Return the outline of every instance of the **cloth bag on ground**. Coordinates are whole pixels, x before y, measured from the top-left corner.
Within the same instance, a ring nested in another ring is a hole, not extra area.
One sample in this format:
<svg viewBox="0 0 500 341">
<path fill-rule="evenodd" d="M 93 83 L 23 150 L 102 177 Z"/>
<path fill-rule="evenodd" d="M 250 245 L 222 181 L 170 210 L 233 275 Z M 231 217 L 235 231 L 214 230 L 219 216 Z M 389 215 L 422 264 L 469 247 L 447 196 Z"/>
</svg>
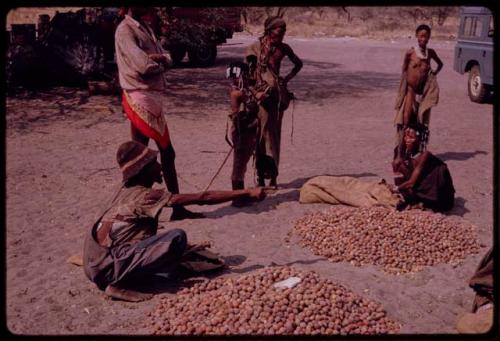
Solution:
<svg viewBox="0 0 500 341">
<path fill-rule="evenodd" d="M 318 176 L 308 180 L 301 188 L 299 201 L 302 203 L 318 203 L 343 204 L 358 207 L 367 207 L 377 205 L 395 207 L 401 198 L 395 193 L 394 193 L 384 179 L 377 181 L 364 181 L 353 177 L 345 176 Z"/>
</svg>

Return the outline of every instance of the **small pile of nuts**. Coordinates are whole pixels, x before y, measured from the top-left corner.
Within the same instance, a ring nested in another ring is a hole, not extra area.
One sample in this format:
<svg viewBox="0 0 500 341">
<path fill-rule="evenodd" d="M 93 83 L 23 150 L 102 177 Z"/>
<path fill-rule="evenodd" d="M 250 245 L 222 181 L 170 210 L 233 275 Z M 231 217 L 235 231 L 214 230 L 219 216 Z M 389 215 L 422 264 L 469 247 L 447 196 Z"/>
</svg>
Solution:
<svg viewBox="0 0 500 341">
<path fill-rule="evenodd" d="M 478 253 L 480 247 L 475 226 L 465 221 L 458 221 L 440 214 L 419 210 L 411 210 L 399 212 L 389 208 L 382 207 L 354 208 L 342 206 L 336 206 L 321 212 L 309 213 L 297 221 L 294 228 L 289 235 L 296 234 L 300 237 L 300 245 L 310 248 L 315 254 L 326 257 L 333 262 L 347 261 L 356 266 L 369 264 L 381 266 L 385 272 L 396 274 L 419 271 L 425 266 L 430 266 L 440 263 L 449 263 L 456 266 L 469 254 Z"/>
<path fill-rule="evenodd" d="M 282 335 L 324 334 L 328 335 L 365 334 L 386 334 L 399 332 L 399 324 L 388 318 L 381 305 L 351 292 L 342 286 L 321 278 L 315 272 L 302 272 L 290 267 L 269 267 L 238 278 L 220 278 L 196 284 L 192 287 L 181 290 L 176 295 L 162 299 L 156 310 L 148 315 L 147 328 L 151 328 L 153 334 L 214 334 L 218 335 L 239 334 Z M 273 284 L 297 276 L 301 280 L 294 286 L 279 288 Z"/>
</svg>

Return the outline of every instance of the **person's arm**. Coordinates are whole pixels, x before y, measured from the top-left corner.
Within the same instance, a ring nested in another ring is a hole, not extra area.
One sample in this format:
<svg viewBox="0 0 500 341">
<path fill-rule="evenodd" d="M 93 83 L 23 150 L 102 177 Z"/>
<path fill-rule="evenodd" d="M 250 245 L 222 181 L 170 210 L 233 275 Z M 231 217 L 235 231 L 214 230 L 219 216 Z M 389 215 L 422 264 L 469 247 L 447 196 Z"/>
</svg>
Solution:
<svg viewBox="0 0 500 341">
<path fill-rule="evenodd" d="M 147 75 L 161 73 L 165 71 L 164 65 L 155 61 L 156 57 L 152 57 L 142 50 L 138 45 L 136 41 L 136 38 L 132 31 L 124 27 L 118 31 L 117 29 L 115 40 L 116 51 L 129 68 L 141 75 Z"/>
<path fill-rule="evenodd" d="M 255 42 L 246 48 L 245 55 L 245 62 L 248 64 L 249 68 L 249 74 L 253 77 L 254 77 L 257 66 L 258 60 L 258 55 L 257 50 L 258 50 L 257 46 L 261 43 L 259 42 Z"/>
<path fill-rule="evenodd" d="M 293 69 L 290 72 L 290 73 L 283 78 L 283 81 L 285 85 L 300 71 L 303 66 L 303 62 L 301 60 L 288 45 L 284 45 L 285 47 L 285 53 L 290 60 L 294 65 Z"/>
<path fill-rule="evenodd" d="M 407 70 L 410 60 L 412 52 L 413 52 L 412 49 L 408 49 L 410 50 L 407 50 L 404 56 L 404 58 L 402 68 L 402 73 L 405 73 Z"/>
<path fill-rule="evenodd" d="M 431 154 L 427 151 L 426 151 L 419 157 L 418 162 L 410 176 L 408 180 L 403 183 L 399 186 L 398 187 L 399 190 L 405 190 L 412 189 L 416 183 L 419 179 L 422 171 L 428 159 Z"/>
<path fill-rule="evenodd" d="M 434 60 L 437 64 L 437 66 L 436 70 L 432 71 L 434 75 L 437 75 L 441 70 L 443 66 L 443 62 L 441 60 L 437 55 L 437 54 L 434 49 L 429 49 L 430 54 L 430 58 Z"/>
<path fill-rule="evenodd" d="M 242 91 L 234 89 L 233 88 L 230 92 L 231 109 L 231 113 L 234 114 L 239 112 L 240 110 L 240 106 L 243 100 L 243 96 Z"/>
<path fill-rule="evenodd" d="M 167 206 L 182 205 L 212 205 L 237 199 L 249 198 L 258 201 L 263 200 L 266 195 L 263 188 L 259 187 L 253 189 L 229 191 L 210 191 L 191 194 L 173 194 Z"/>
<path fill-rule="evenodd" d="M 169 53 L 166 51 L 165 51 L 161 54 L 152 54 L 148 55 L 152 60 L 163 65 L 165 67 L 167 67 L 172 66 L 173 63 L 171 57 L 170 53 Z"/>
</svg>

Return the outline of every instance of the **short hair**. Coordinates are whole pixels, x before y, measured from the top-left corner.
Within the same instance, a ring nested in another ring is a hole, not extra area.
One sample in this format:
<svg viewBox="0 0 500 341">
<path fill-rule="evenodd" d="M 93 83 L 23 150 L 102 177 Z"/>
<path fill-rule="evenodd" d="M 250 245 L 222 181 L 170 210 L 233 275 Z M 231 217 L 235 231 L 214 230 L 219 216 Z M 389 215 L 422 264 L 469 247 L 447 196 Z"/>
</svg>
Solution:
<svg viewBox="0 0 500 341">
<path fill-rule="evenodd" d="M 417 34 L 418 32 L 422 30 L 426 30 L 429 34 L 431 34 L 431 30 L 430 26 L 429 26 L 425 24 L 420 24 L 422 25 L 419 25 L 416 29 L 415 33 Z"/>
</svg>

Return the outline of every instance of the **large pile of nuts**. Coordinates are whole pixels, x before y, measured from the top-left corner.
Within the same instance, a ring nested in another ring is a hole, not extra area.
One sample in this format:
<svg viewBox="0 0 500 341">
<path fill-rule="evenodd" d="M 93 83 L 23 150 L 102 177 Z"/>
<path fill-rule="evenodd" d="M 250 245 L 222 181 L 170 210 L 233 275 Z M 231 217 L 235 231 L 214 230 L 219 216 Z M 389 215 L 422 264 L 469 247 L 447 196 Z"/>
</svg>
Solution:
<svg viewBox="0 0 500 341">
<path fill-rule="evenodd" d="M 480 247 L 477 237 L 475 226 L 465 221 L 435 213 L 419 210 L 411 210 L 399 212 L 392 209 L 382 207 L 356 208 L 341 206 L 336 206 L 321 212 L 309 213 L 297 221 L 291 234 L 297 234 L 300 239 L 299 244 L 309 248 L 317 255 L 324 256 L 334 262 L 346 261 L 356 266 L 368 264 L 381 266 L 386 272 L 398 274 L 419 271 L 425 266 L 430 266 L 440 263 L 450 263 L 457 266 L 468 254 L 477 253 Z"/>
<path fill-rule="evenodd" d="M 351 292 L 342 286 L 321 278 L 315 272 L 302 272 L 290 267 L 269 267 L 238 278 L 220 278 L 196 284 L 192 287 L 181 290 L 174 296 L 162 299 L 155 311 L 149 314 L 148 325 L 154 334 L 210 334 L 225 335 L 230 334 L 291 335 L 314 334 L 375 334 L 398 333 L 400 325 L 389 319 L 380 304 L 371 301 Z M 293 286 L 281 288 L 274 286 L 282 280 L 299 279 L 290 277 L 297 277 L 301 280 Z"/>
</svg>

